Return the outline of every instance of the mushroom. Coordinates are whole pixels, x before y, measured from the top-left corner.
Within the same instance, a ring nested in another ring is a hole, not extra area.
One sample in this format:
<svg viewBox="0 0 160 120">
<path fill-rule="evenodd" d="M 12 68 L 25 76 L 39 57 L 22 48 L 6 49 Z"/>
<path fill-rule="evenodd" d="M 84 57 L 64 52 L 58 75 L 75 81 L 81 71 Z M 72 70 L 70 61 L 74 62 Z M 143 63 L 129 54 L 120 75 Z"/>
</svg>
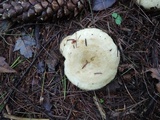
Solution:
<svg viewBox="0 0 160 120">
<path fill-rule="evenodd" d="M 148 9 L 155 8 L 160 9 L 160 0 L 136 0 L 137 4 L 138 4 L 142 6 L 146 9 Z"/>
<path fill-rule="evenodd" d="M 70 81 L 75 85 L 81 89 L 86 90 L 94 90 L 99 89 L 103 87 L 107 84 L 111 82 L 114 78 L 117 72 L 117 68 L 119 64 L 120 58 L 120 54 L 117 48 L 117 47 L 110 36 L 106 33 L 99 29 L 95 28 L 86 28 L 76 32 L 72 35 L 65 37 L 62 41 L 60 45 L 60 49 L 61 53 L 65 58 L 64 65 L 64 70 L 65 74 Z"/>
</svg>

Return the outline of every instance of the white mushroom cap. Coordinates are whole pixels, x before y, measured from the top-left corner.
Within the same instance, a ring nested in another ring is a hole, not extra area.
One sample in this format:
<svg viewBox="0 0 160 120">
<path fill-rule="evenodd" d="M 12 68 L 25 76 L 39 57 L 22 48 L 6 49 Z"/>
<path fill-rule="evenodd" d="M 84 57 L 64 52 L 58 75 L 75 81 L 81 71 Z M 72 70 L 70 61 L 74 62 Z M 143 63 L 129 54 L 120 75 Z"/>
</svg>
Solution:
<svg viewBox="0 0 160 120">
<path fill-rule="evenodd" d="M 136 0 L 137 3 L 147 9 L 154 8 L 160 9 L 160 0 Z"/>
<path fill-rule="evenodd" d="M 68 36 L 62 40 L 61 44 L 60 45 L 60 50 L 62 54 L 65 58 L 64 66 L 65 66 L 64 70 L 67 77 L 73 84 L 80 88 L 84 90 L 93 90 L 100 89 L 113 80 L 117 72 L 117 68 L 119 64 L 120 58 L 119 52 L 116 45 L 115 44 L 110 36 L 106 33 L 101 30 L 94 28 L 87 28 L 82 30 L 78 31 L 72 35 Z"/>
</svg>

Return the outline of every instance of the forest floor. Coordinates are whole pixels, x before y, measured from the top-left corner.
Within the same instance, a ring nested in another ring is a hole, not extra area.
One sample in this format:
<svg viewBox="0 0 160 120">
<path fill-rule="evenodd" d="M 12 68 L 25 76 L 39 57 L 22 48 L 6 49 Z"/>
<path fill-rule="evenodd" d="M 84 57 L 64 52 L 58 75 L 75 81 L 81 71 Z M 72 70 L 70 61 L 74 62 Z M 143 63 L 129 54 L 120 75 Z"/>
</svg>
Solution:
<svg viewBox="0 0 160 120">
<path fill-rule="evenodd" d="M 160 54 L 160 16 L 159 11 L 147 11 L 133 3 L 126 0 L 121 0 L 109 8 L 99 12 L 92 12 L 88 10 L 85 10 L 75 18 L 67 20 L 61 20 L 54 23 L 33 23 L 17 24 L 10 28 L 8 33 L 1 34 L 0 47 L 0 63 L 4 62 L 5 57 L 5 65 L 8 65 L 17 72 L 10 70 L 14 73 L 0 73 L 0 120 L 11 119 L 12 117 L 31 118 L 44 119 L 62 120 L 60 119 L 71 120 L 100 120 L 105 118 L 109 120 L 155 120 L 160 119 L 160 70 L 159 66 Z M 59 46 L 62 39 L 68 35 L 72 34 L 78 30 L 90 27 L 98 28 L 108 33 L 112 37 L 120 52 L 121 58 L 116 77 L 110 84 L 96 91 L 85 91 L 78 88 L 71 83 L 64 75 L 64 59 L 59 50 Z M 23 38 L 27 39 L 31 39 L 31 37 L 24 37 L 24 34 L 32 36 L 36 43 L 32 49 L 34 51 L 31 58 L 27 59 L 20 51 L 14 51 L 16 42 L 17 41 Z M 121 24 L 117 25 L 112 15 L 114 12 L 121 16 L 122 20 Z"/>
</svg>

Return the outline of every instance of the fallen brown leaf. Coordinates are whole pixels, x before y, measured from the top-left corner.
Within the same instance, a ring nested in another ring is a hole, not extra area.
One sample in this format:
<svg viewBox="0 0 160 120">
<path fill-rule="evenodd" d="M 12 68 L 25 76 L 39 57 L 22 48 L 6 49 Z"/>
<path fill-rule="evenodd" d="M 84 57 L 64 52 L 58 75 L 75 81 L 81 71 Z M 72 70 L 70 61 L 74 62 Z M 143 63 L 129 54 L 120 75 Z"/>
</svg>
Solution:
<svg viewBox="0 0 160 120">
<path fill-rule="evenodd" d="M 8 63 L 5 62 L 5 58 L 4 57 L 0 57 L 0 73 L 15 73 L 16 71 L 9 66 Z"/>
<path fill-rule="evenodd" d="M 153 72 L 151 74 L 152 78 L 154 78 L 160 81 L 160 67 L 156 68 L 151 68 L 148 70 L 147 71 Z"/>
<path fill-rule="evenodd" d="M 160 70 L 160 66 L 157 68 L 151 68 L 146 71 L 148 71 L 153 72 L 151 74 L 152 78 L 154 78 L 158 80 L 159 80 L 159 81 L 156 85 L 156 88 L 159 93 L 160 93 Z"/>
<path fill-rule="evenodd" d="M 156 84 L 156 88 L 159 93 L 160 93 L 160 82 Z"/>
</svg>

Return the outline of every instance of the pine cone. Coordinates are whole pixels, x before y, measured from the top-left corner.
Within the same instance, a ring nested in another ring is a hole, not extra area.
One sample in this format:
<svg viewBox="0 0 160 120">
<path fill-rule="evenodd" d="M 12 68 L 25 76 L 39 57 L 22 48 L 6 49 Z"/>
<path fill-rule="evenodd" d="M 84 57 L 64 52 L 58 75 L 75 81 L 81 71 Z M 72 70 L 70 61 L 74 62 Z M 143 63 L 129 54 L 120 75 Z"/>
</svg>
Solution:
<svg viewBox="0 0 160 120">
<path fill-rule="evenodd" d="M 86 3 L 87 0 L 5 0 L 5 1 L 0 3 L 1 4 L 0 9 L 0 20 L 9 19 L 13 21 L 26 21 L 33 20 L 40 21 L 51 20 L 55 21 L 58 18 L 66 17 L 67 16 L 72 17 L 70 16 L 75 16 L 85 7 Z"/>
</svg>

